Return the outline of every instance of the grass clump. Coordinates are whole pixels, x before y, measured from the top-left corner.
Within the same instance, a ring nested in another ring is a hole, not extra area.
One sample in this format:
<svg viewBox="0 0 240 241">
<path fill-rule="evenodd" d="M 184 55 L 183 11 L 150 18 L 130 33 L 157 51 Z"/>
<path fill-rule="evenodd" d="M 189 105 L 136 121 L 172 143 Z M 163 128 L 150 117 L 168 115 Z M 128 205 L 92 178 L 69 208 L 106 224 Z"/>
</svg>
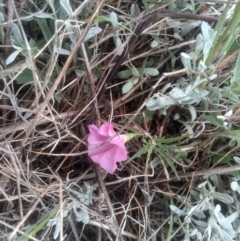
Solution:
<svg viewBox="0 0 240 241">
<path fill-rule="evenodd" d="M 155 1 L 138 1 L 134 3 L 123 1 L 69 1 L 65 0 L 29 1 L 0 1 L 0 64 L 1 102 L 0 133 L 1 139 L 0 188 L 0 240 L 185 240 L 239 240 L 239 147 L 240 143 L 239 114 L 239 73 L 240 69 L 239 40 L 239 18 L 240 4 L 233 1 L 206 3 L 202 1 L 173 1 L 169 4 Z M 112 175 L 108 175 L 89 159 L 87 153 L 87 124 L 99 125 L 110 120 L 119 133 L 138 133 L 127 145 L 129 159 L 118 166 L 118 170 Z"/>
</svg>

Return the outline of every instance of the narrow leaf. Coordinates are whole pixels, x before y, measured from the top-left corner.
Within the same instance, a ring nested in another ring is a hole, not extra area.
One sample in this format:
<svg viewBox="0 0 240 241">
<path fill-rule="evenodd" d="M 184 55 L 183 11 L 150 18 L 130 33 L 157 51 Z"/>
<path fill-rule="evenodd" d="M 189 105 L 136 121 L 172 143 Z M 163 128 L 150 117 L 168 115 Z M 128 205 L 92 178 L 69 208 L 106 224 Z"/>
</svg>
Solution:
<svg viewBox="0 0 240 241">
<path fill-rule="evenodd" d="M 110 16 L 110 18 L 114 21 L 111 22 L 113 27 L 116 28 L 117 28 L 119 24 L 118 25 L 118 21 L 116 13 L 112 11 L 109 16 Z"/>
<path fill-rule="evenodd" d="M 91 27 L 86 35 L 84 39 L 84 42 L 88 41 L 88 40 L 96 35 L 102 31 L 103 30 L 99 27 Z"/>
<path fill-rule="evenodd" d="M 185 216 L 186 214 L 186 213 L 182 211 L 182 210 L 177 207 L 173 205 L 168 206 L 170 207 L 171 211 L 175 213 L 179 216 Z"/>
<path fill-rule="evenodd" d="M 127 160 L 127 164 L 128 163 L 136 158 L 138 158 L 142 156 L 142 155 L 147 153 L 149 149 L 149 145 L 143 145 L 143 147 L 136 153 L 130 158 Z"/>
<path fill-rule="evenodd" d="M 178 180 L 179 180 L 179 177 L 175 166 L 173 161 L 172 160 L 165 152 L 162 146 L 163 145 L 158 145 L 158 148 L 156 149 L 160 156 L 160 158 L 163 158 L 171 168 Z"/>
<path fill-rule="evenodd" d="M 122 79 L 126 79 L 130 77 L 131 75 L 132 77 L 132 71 L 130 70 L 125 70 L 118 72 L 117 77 L 118 75 L 118 78 Z"/>
<path fill-rule="evenodd" d="M 144 68 L 143 71 L 143 73 L 148 75 L 151 76 L 155 76 L 159 75 L 159 71 L 157 69 L 153 68 Z"/>
<path fill-rule="evenodd" d="M 69 0 L 60 0 L 60 3 L 61 5 L 68 15 L 68 16 L 72 16 L 73 12 L 72 8 L 69 2 Z"/>
<path fill-rule="evenodd" d="M 191 105 L 188 105 L 188 108 L 191 114 L 191 120 L 194 121 L 196 119 L 197 115 L 195 108 Z"/>
<path fill-rule="evenodd" d="M 10 64 L 11 63 L 15 60 L 17 56 L 21 51 L 22 50 L 15 50 L 14 52 L 10 54 L 6 60 L 6 65 Z"/>
<path fill-rule="evenodd" d="M 122 93 L 124 94 L 128 93 L 139 80 L 139 77 L 132 77 L 131 79 L 126 82 L 122 88 Z"/>
</svg>

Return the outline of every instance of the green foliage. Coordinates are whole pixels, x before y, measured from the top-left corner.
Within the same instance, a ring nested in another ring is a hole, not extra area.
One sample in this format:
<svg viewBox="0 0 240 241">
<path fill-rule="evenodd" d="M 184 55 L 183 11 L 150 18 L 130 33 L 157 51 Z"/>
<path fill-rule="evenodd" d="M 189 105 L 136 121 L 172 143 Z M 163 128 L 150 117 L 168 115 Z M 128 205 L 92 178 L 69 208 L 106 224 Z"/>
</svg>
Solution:
<svg viewBox="0 0 240 241">
<path fill-rule="evenodd" d="M 85 182 L 83 187 L 81 187 L 76 184 L 72 184 L 72 188 L 68 187 L 67 190 L 77 199 L 67 199 L 63 207 L 63 219 L 72 213 L 73 213 L 77 222 L 82 222 L 86 225 L 89 221 L 89 214 L 86 207 L 92 204 L 93 195 L 93 191 L 97 188 L 93 186 L 86 182 Z M 60 224 L 61 220 L 59 215 L 57 215 L 57 216 L 48 221 L 47 226 L 55 226 L 55 230 L 53 234 L 53 239 L 57 239 L 58 236 L 60 231 Z"/>
<path fill-rule="evenodd" d="M 240 136 L 238 123 L 225 120 L 238 112 L 240 89 L 239 21 L 240 3 L 233 4 L 230 0 L 224 5 L 212 2 L 211 8 L 205 10 L 207 15 L 219 15 L 220 19 L 216 26 L 200 21 L 170 18 L 157 18 L 152 20 L 125 59 L 125 64 L 114 78 L 114 83 L 125 81 L 122 87 L 122 94 L 126 94 L 121 104 L 126 105 L 119 111 L 112 103 L 119 97 L 114 85 L 111 91 L 111 115 L 103 103 L 97 103 L 102 120 L 111 119 L 121 124 L 130 116 L 135 117 L 134 122 L 130 124 L 129 129 L 137 123 L 141 129 L 146 127 L 150 139 L 129 143 L 129 160 L 122 164 L 125 172 L 110 176 L 104 181 L 115 212 L 118 204 L 125 209 L 126 213 L 118 231 L 128 235 L 138 233 L 136 239 L 167 240 L 177 240 L 181 235 L 183 241 L 196 240 L 238 240 L 239 214 L 235 211 L 239 209 L 240 177 L 239 171 L 233 172 L 222 179 L 218 176 L 205 177 L 204 182 L 200 183 L 194 176 L 185 182 L 184 191 L 179 194 L 179 182 L 175 186 L 169 181 L 166 185 L 162 183 L 138 183 L 138 179 L 126 185 L 111 186 L 110 179 L 124 182 L 125 176 L 129 181 L 134 170 L 134 175 L 145 175 L 149 172 L 154 173 L 154 178 L 167 178 L 169 174 L 175 176 L 175 180 L 183 180 L 182 175 L 193 171 L 202 173 L 213 164 L 224 165 L 240 164 L 239 154 Z M 109 1 L 99 13 L 63 77 L 37 124 L 35 131 L 23 149 L 26 154 L 28 171 L 22 170 L 16 183 L 21 183 L 19 201 L 28 202 L 29 191 L 22 192 L 26 178 L 30 187 L 41 191 L 41 183 L 54 180 L 54 175 L 42 173 L 39 176 L 34 168 L 44 168 L 45 160 L 52 160 L 46 165 L 55 173 L 58 158 L 69 155 L 72 159 L 63 163 L 62 169 L 56 174 L 61 176 L 65 190 L 61 215 L 55 191 L 50 190 L 42 201 L 44 208 L 50 210 L 48 215 L 37 210 L 39 218 L 34 225 L 27 227 L 28 221 L 20 227 L 26 234 L 42 239 L 58 239 L 61 222 L 68 223 L 67 217 L 71 215 L 76 223 L 81 222 L 81 236 L 85 231 L 85 225 L 92 228 L 89 221 L 102 220 L 103 240 L 114 239 L 104 228 L 116 228 L 111 219 L 108 223 L 108 212 L 102 206 L 101 196 L 97 197 L 94 204 L 96 179 L 90 167 L 91 183 L 80 184 L 67 175 L 75 171 L 75 162 L 81 165 L 74 175 L 82 175 L 83 170 L 91 165 L 87 161 L 84 153 L 82 157 L 76 153 L 65 153 L 79 144 L 80 139 L 85 141 L 77 124 L 99 121 L 99 116 L 95 119 L 92 101 L 98 100 L 94 94 L 99 93 L 105 72 L 117 61 L 133 33 L 137 24 L 141 23 L 142 15 L 163 7 L 161 1 L 143 1 L 144 11 L 139 15 L 136 5 L 131 4 L 129 10 L 126 3 Z M 11 143 L 17 143 L 15 138 L 21 134 L 17 128 L 23 127 L 17 116 L 23 112 L 31 126 L 35 114 L 65 63 L 75 47 L 96 7 L 96 1 L 82 1 L 56 0 L 36 1 L 26 0 L 19 10 L 23 31 L 15 15 L 9 21 L 7 1 L 0 0 L 0 42 L 2 47 L 10 44 L 6 42 L 7 29 L 11 20 L 10 52 L 1 49 L 1 54 L 7 53 L 6 59 L 0 57 L 2 78 L 6 65 L 11 71 L 6 74 L 6 81 L 8 88 L 2 83 L 1 93 L 2 107 L 2 134 L 6 129 L 13 130 L 16 125 L 17 132 L 13 132 L 12 137 L 3 135 L 2 139 L 9 143 L 11 151 L 7 150 L 0 171 L 4 174 L 9 165 L 12 171 L 12 153 L 18 158 L 19 146 L 15 147 Z M 166 9 L 201 15 L 199 11 L 206 3 L 181 0 L 166 2 Z M 142 190 L 148 202 L 141 218 L 142 210 L 135 213 L 136 207 L 132 208 L 132 200 L 141 201 L 139 207 L 142 208 L 142 197 L 127 195 L 120 194 L 131 189 L 132 183 Z M 3 188 L 2 193 L 4 197 L 16 195 L 16 188 L 11 184 L 8 190 Z M 171 210 L 172 214 L 166 224 L 158 226 L 166 212 L 167 216 Z M 28 110 L 29 97 L 33 99 L 36 106 Z M 31 239 L 21 234 L 16 241 L 27 241 Z M 164 177 L 159 177 L 152 169 L 163 170 Z M 51 230 L 51 237 L 40 237 L 47 230 Z M 234 156 L 226 155 L 233 146 L 235 151 Z M 150 136 L 160 133 L 167 137 L 159 138 Z M 99 217 L 92 216 L 91 212 L 98 209 Z M 26 63 L 22 69 L 14 67 L 19 63 Z M 222 151 L 218 151 L 219 143 L 224 143 Z M 15 175 L 11 174 L 9 181 L 14 182 Z M 75 15 L 78 6 L 82 6 L 82 10 Z M 23 216 L 28 212 L 26 205 L 23 209 Z M 168 56 L 172 57 L 169 61 L 161 65 Z M 142 104 L 146 102 L 146 109 L 139 109 Z M 109 39 L 113 39 L 113 53 L 110 44 Z M 11 212 L 18 217 L 19 210 Z M 181 53 L 171 52 L 181 48 Z M 119 10 L 115 11 L 117 4 L 121 5 Z M 153 93 L 150 99 L 146 99 L 149 93 Z M 28 127 L 23 126 L 24 134 Z M 20 103 L 19 113 L 15 111 L 18 107 Z M 29 53 L 33 56 L 30 62 Z M 201 33 L 194 34 L 199 29 Z"/>
<path fill-rule="evenodd" d="M 226 58 L 226 55 L 239 34 L 240 30 L 239 25 L 240 19 L 239 21 L 240 2 L 238 2 L 234 10 L 234 13 L 232 17 L 225 28 L 224 24 L 227 18 L 227 14 L 229 10 L 231 2 L 231 0 L 228 0 L 223 13 L 220 18 L 216 27 L 216 34 L 212 44 L 213 47 L 212 47 L 208 57 L 206 61 L 206 66 L 210 65 L 213 58 L 214 54 L 219 51 L 218 56 L 218 60 L 215 66 L 217 66 L 217 63 L 220 63 L 225 56 Z"/>
<path fill-rule="evenodd" d="M 121 79 L 128 79 L 126 83 L 124 84 L 122 88 L 122 92 L 123 94 L 127 93 L 133 88 L 135 84 L 137 84 L 143 75 L 155 76 L 159 75 L 159 71 L 157 69 L 153 68 L 144 68 L 146 67 L 138 68 L 137 68 L 133 66 L 128 69 L 130 70 L 125 70 L 118 72 L 118 77 Z"/>
<path fill-rule="evenodd" d="M 175 145 L 169 145 L 172 143 L 182 140 L 188 136 L 180 136 L 182 137 L 170 138 L 160 138 L 155 137 L 153 141 L 146 142 L 139 151 L 136 152 L 133 156 L 128 159 L 127 163 L 137 158 L 142 158 L 140 157 L 147 153 L 147 159 L 146 161 L 148 168 L 152 167 L 154 168 L 159 165 L 162 165 L 161 159 L 165 164 L 167 166 L 169 166 L 176 176 L 177 178 L 178 176 L 177 170 L 175 166 L 176 165 L 175 160 L 180 160 L 180 159 L 184 161 L 186 160 L 187 156 L 185 152 L 180 150 L 182 148 Z M 152 156 L 156 156 L 159 158 L 156 158 L 152 159 Z"/>
<path fill-rule="evenodd" d="M 224 121 L 222 119 L 218 118 L 217 114 L 211 113 L 207 115 L 205 115 L 201 116 L 212 124 L 219 127 L 224 127 Z"/>
<path fill-rule="evenodd" d="M 178 206 L 174 205 L 170 205 L 170 208 L 174 217 L 174 223 L 180 225 L 181 232 L 184 236 L 184 240 L 189 240 L 193 238 L 196 240 L 201 240 L 206 239 L 210 240 L 233 241 L 237 236 L 235 229 L 239 223 L 239 216 L 238 211 L 232 210 L 231 205 L 234 201 L 234 191 L 232 191 L 232 195 L 230 194 L 215 191 L 216 188 L 222 191 L 221 184 L 222 180 L 217 176 L 213 176 L 210 178 L 206 177 L 206 181 L 198 185 L 198 190 L 191 189 L 187 197 L 182 197 L 178 196 Z M 215 188 L 211 185 L 213 181 Z"/>
<path fill-rule="evenodd" d="M 206 78 L 204 74 L 206 67 L 204 63 L 207 57 L 211 47 L 211 41 L 214 37 L 214 31 L 208 23 L 202 22 L 201 27 L 202 33 L 197 36 L 195 51 L 188 54 L 186 53 L 181 53 L 181 59 L 184 66 L 188 75 L 190 82 L 183 78 L 176 81 L 179 83 L 174 85 L 170 84 L 165 85 L 159 93 L 154 94 L 154 96 L 147 101 L 146 107 L 150 110 L 160 110 L 162 114 L 166 114 L 167 109 L 172 105 L 187 106 L 190 112 L 192 117 L 192 121 L 196 120 L 197 115 L 193 104 L 197 105 L 203 100 L 205 99 L 209 92 L 208 90 L 204 89 L 204 85 L 205 87 L 209 81 L 213 81 L 218 75 L 214 74 Z M 167 93 L 166 93 L 168 89 L 172 89 Z M 194 72 L 196 74 L 194 77 Z M 200 58 L 201 56 L 202 60 Z"/>
<path fill-rule="evenodd" d="M 37 223 L 33 225 L 25 231 L 25 233 L 31 236 L 34 236 L 38 232 L 43 229 L 50 220 L 52 218 L 56 215 L 59 210 L 59 208 L 57 207 L 53 209 L 50 212 L 40 219 Z M 17 241 L 28 241 L 29 239 L 29 238 L 23 235 L 16 240 Z"/>
<path fill-rule="evenodd" d="M 240 130 L 228 130 L 217 134 L 218 135 L 220 136 L 229 138 L 233 144 L 236 140 L 237 146 L 239 146 L 240 148 Z"/>
</svg>

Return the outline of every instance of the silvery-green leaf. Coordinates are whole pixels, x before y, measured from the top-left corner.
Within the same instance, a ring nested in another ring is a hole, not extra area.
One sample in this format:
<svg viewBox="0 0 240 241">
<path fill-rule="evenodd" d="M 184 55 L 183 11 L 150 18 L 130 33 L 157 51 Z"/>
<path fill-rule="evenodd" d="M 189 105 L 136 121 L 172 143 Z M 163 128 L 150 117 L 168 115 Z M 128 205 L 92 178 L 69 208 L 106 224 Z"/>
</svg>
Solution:
<svg viewBox="0 0 240 241">
<path fill-rule="evenodd" d="M 198 75 L 193 84 L 193 88 L 194 88 L 196 92 L 196 89 L 195 88 L 205 82 L 207 82 L 207 79 L 206 78 L 200 79 L 200 76 Z"/>
<path fill-rule="evenodd" d="M 182 211 L 182 210 L 177 207 L 173 205 L 171 205 L 169 206 L 172 211 L 173 212 L 179 216 L 185 216 L 186 214 L 186 213 Z"/>
<path fill-rule="evenodd" d="M 122 93 L 124 94 L 128 93 L 139 80 L 139 77 L 133 77 L 125 83 L 122 88 Z"/>
<path fill-rule="evenodd" d="M 17 76 L 16 81 L 17 83 L 21 85 L 24 84 L 28 84 L 33 82 L 32 72 L 33 71 L 27 68 L 25 69 Z"/>
<path fill-rule="evenodd" d="M 198 71 L 202 73 L 206 70 L 207 67 L 206 66 L 202 60 L 200 60 L 198 66 Z"/>
<path fill-rule="evenodd" d="M 201 99 L 206 96 L 208 95 L 209 91 L 205 90 L 201 90 L 203 91 L 197 91 L 199 92 L 195 91 L 192 93 L 191 93 L 190 97 L 193 99 L 198 100 L 196 99 Z"/>
<path fill-rule="evenodd" d="M 160 109 L 161 107 L 160 108 L 158 104 L 157 106 L 157 102 L 156 99 L 152 99 L 148 100 L 148 102 L 146 104 L 147 109 L 153 111 Z"/>
<path fill-rule="evenodd" d="M 151 48 L 157 48 L 155 47 L 159 46 L 159 42 L 158 41 L 154 39 L 151 43 L 151 45 L 150 43 Z"/>
<path fill-rule="evenodd" d="M 197 115 L 195 108 L 191 105 L 188 105 L 188 108 L 191 114 L 191 120 L 194 121 L 196 119 Z"/>
<path fill-rule="evenodd" d="M 57 15 L 59 16 L 57 16 L 59 20 L 68 20 L 69 19 L 69 15 L 65 10 L 63 7 L 59 6 L 59 8 L 57 12 Z"/>
<path fill-rule="evenodd" d="M 175 104 L 174 100 L 170 98 L 167 96 L 161 97 L 163 96 L 156 95 L 150 99 L 149 100 L 146 104 L 147 109 L 150 110 L 164 109 L 168 107 Z M 166 110 L 162 110 L 164 111 Z"/>
<path fill-rule="evenodd" d="M 151 76 L 156 76 L 160 73 L 159 72 L 157 69 L 153 68 L 144 68 L 143 71 L 143 73 L 148 75 Z"/>
<path fill-rule="evenodd" d="M 175 32 L 173 36 L 174 38 L 178 40 L 183 41 L 183 39 L 180 35 L 179 33 Z"/>
<path fill-rule="evenodd" d="M 72 8 L 69 2 L 69 0 L 60 0 L 60 4 L 65 11 L 68 15 L 68 16 L 72 16 L 73 12 Z"/>
<path fill-rule="evenodd" d="M 192 232 L 190 234 L 191 237 L 195 236 L 197 234 L 198 230 L 199 229 L 196 229 L 192 230 Z"/>
<path fill-rule="evenodd" d="M 233 110 L 231 108 L 230 110 L 226 112 L 224 116 L 232 116 L 233 114 Z"/>
<path fill-rule="evenodd" d="M 12 24 L 11 39 L 12 44 L 17 45 L 19 48 L 21 45 L 21 43 L 23 40 L 20 30 L 17 24 L 13 23 Z"/>
<path fill-rule="evenodd" d="M 194 132 L 192 126 L 189 125 L 185 123 L 183 123 L 186 129 L 190 139 L 194 138 Z"/>
<path fill-rule="evenodd" d="M 58 47 L 55 49 L 56 53 L 63 55 L 70 55 L 70 51 L 62 48 L 58 48 Z"/>
<path fill-rule="evenodd" d="M 80 222 L 82 221 L 82 211 L 77 209 L 79 208 L 75 205 L 74 205 L 72 209 L 75 215 L 77 221 Z"/>
<path fill-rule="evenodd" d="M 203 36 L 200 34 L 198 34 L 196 40 L 196 45 L 195 50 L 196 58 L 203 49 L 204 44 L 203 41 Z"/>
<path fill-rule="evenodd" d="M 234 156 L 233 159 L 237 164 L 240 164 L 240 158 L 236 156 Z"/>
<path fill-rule="evenodd" d="M 10 54 L 6 60 L 6 65 L 10 64 L 11 63 L 15 60 L 17 56 L 21 51 L 22 50 L 15 50 L 14 52 Z"/>
<path fill-rule="evenodd" d="M 200 218 L 205 218 L 205 216 L 202 210 L 200 208 L 202 207 L 199 205 L 198 205 L 191 207 L 192 208 L 188 211 L 187 215 L 190 216 L 192 215 L 197 217 Z"/>
<path fill-rule="evenodd" d="M 85 71 L 77 69 L 75 70 L 74 71 L 78 77 L 82 77 L 85 73 Z"/>
<path fill-rule="evenodd" d="M 215 174 L 211 175 L 210 174 L 209 180 L 213 182 L 214 186 L 217 187 L 219 186 L 219 176 Z"/>
<path fill-rule="evenodd" d="M 5 20 L 4 16 L 2 12 L 0 12 L 0 22 L 4 22 Z"/>
<path fill-rule="evenodd" d="M 226 218 L 229 223 L 233 223 L 236 219 L 236 217 L 237 219 L 239 215 L 238 211 L 236 211 L 234 212 Z"/>
<path fill-rule="evenodd" d="M 181 53 L 181 60 L 184 66 L 187 70 L 191 70 L 191 58 L 188 54 L 184 53 Z"/>
<path fill-rule="evenodd" d="M 191 105 L 198 102 L 200 100 L 196 99 L 198 100 L 193 99 L 192 100 L 190 96 L 189 99 L 189 100 L 182 101 L 184 100 L 178 101 L 181 103 L 179 104 L 187 105 Z"/>
<path fill-rule="evenodd" d="M 191 84 L 188 84 L 185 89 L 184 91 L 187 96 L 189 93 L 191 93 L 192 89 L 193 88 Z"/>
<path fill-rule="evenodd" d="M 195 57 L 195 52 L 192 51 L 187 54 L 189 55 L 191 59 L 194 59 Z"/>
<path fill-rule="evenodd" d="M 130 14 L 131 18 L 135 18 L 137 15 L 137 13 L 135 11 L 135 6 L 134 5 L 136 4 L 131 4 L 130 10 Z"/>
<path fill-rule="evenodd" d="M 40 13 L 38 13 L 34 15 L 34 17 L 41 18 L 52 19 L 56 19 L 52 16 L 53 15 L 48 13 L 42 12 Z"/>
<path fill-rule="evenodd" d="M 181 55 L 183 57 L 187 59 L 191 59 L 190 60 L 192 59 L 190 55 L 186 53 L 182 52 Z"/>
<path fill-rule="evenodd" d="M 186 216 L 184 217 L 184 221 L 186 224 L 190 224 L 192 221 L 190 216 Z"/>
<path fill-rule="evenodd" d="M 226 221 L 230 223 L 233 223 L 238 217 L 239 216 L 238 211 L 237 211 L 233 213 L 227 217 L 226 216 Z"/>
<path fill-rule="evenodd" d="M 185 24 L 184 25 L 182 28 L 181 33 L 182 36 L 184 36 L 193 29 L 197 27 L 199 27 L 200 23 L 200 21 L 190 20 L 192 21 L 189 21 Z"/>
<path fill-rule="evenodd" d="M 230 183 L 230 186 L 233 191 L 237 191 L 239 186 L 237 181 L 234 181 Z"/>
<path fill-rule="evenodd" d="M 58 218 L 59 217 L 55 217 L 55 218 L 49 220 L 46 226 L 52 226 L 56 225 Z"/>
<path fill-rule="evenodd" d="M 175 103 L 173 99 L 167 96 L 157 96 L 157 99 L 156 100 L 158 105 L 163 107 L 168 106 L 174 105 Z"/>
<path fill-rule="evenodd" d="M 216 79 L 218 75 L 216 74 L 214 74 L 208 77 L 210 81 L 211 79 L 211 81 L 215 79 Z"/>
<path fill-rule="evenodd" d="M 55 12 L 54 0 L 46 0 L 46 1 L 50 6 L 52 10 L 52 11 L 55 15 L 56 10 Z"/>
<path fill-rule="evenodd" d="M 202 20 L 201 26 L 201 30 L 204 40 L 204 42 L 208 41 L 210 39 L 209 32 L 209 31 L 211 28 L 209 24 L 203 21 Z"/>
<path fill-rule="evenodd" d="M 197 220 L 193 218 L 192 217 L 192 221 L 197 225 L 200 227 L 205 228 L 207 227 L 207 223 L 203 221 Z"/>
<path fill-rule="evenodd" d="M 214 39 L 216 34 L 214 29 L 210 28 L 209 31 L 209 41 L 210 39 L 212 43 Z"/>
<path fill-rule="evenodd" d="M 131 75 L 132 77 L 132 71 L 130 70 L 125 70 L 118 72 L 117 77 L 118 75 L 118 78 L 122 79 L 126 79 L 130 77 Z"/>
<path fill-rule="evenodd" d="M 164 94 L 165 93 L 167 89 L 171 87 L 171 83 L 166 84 L 161 90 L 161 93 Z"/>
<path fill-rule="evenodd" d="M 186 96 L 186 95 L 183 90 L 182 90 L 179 88 L 176 87 L 174 88 L 169 92 L 169 96 L 174 99 L 180 99 Z"/>
<path fill-rule="evenodd" d="M 203 62 L 205 62 L 206 58 L 207 60 L 208 54 L 209 52 L 212 47 L 212 43 L 209 41 L 208 41 L 204 44 L 203 53 Z"/>
<path fill-rule="evenodd" d="M 232 226 L 231 224 L 224 216 L 221 212 L 217 212 L 215 213 L 214 211 L 215 216 L 217 219 L 219 224 L 222 228 L 223 229 L 227 232 L 229 236 L 233 238 L 235 235 L 235 231 L 234 231 Z"/>
<path fill-rule="evenodd" d="M 82 210 L 82 221 L 84 224 L 88 224 L 89 222 L 89 216 L 87 211 L 86 210 Z"/>
<path fill-rule="evenodd" d="M 113 37 L 113 38 L 116 48 L 118 48 L 118 50 L 117 54 L 120 55 L 121 55 L 124 49 L 120 47 L 123 45 L 123 44 L 121 40 L 118 35 L 114 36 Z"/>
<path fill-rule="evenodd" d="M 171 19 L 167 19 L 166 21 L 168 26 L 171 28 L 180 28 L 182 26 L 182 22 L 181 22 L 177 20 Z"/>
<path fill-rule="evenodd" d="M 203 240 L 203 235 L 199 232 L 197 232 L 197 236 L 196 234 L 198 240 L 201 241 Z"/>
<path fill-rule="evenodd" d="M 208 182 L 209 181 L 205 181 L 201 183 L 197 186 L 199 189 L 200 189 L 204 187 L 205 187 Z"/>
<path fill-rule="evenodd" d="M 209 237 L 211 237 L 212 235 L 212 227 L 211 223 L 212 219 L 210 217 L 207 228 L 205 232 L 205 234 Z M 207 240 L 209 241 L 210 239 L 210 238 Z"/>
<path fill-rule="evenodd" d="M 91 27 L 86 35 L 84 39 L 84 42 L 88 41 L 88 40 L 101 32 L 103 30 L 99 27 Z"/>
<path fill-rule="evenodd" d="M 181 87 L 185 86 L 187 83 L 187 82 L 186 78 L 182 77 L 179 77 L 176 81 L 176 83 L 180 84 Z"/>
<path fill-rule="evenodd" d="M 60 218 L 58 218 L 56 223 L 55 226 L 54 233 L 53 234 L 53 238 L 56 240 L 60 232 Z"/>
<path fill-rule="evenodd" d="M 136 77 L 139 77 L 140 75 L 138 70 L 137 69 L 137 68 L 133 67 L 135 66 L 132 66 L 131 71 L 132 71 L 132 75 Z"/>
<path fill-rule="evenodd" d="M 234 201 L 234 199 L 229 195 L 225 193 L 216 192 L 212 192 L 211 195 L 213 197 L 216 199 L 217 199 L 225 203 L 233 203 Z"/>
<path fill-rule="evenodd" d="M 114 28 L 118 27 L 119 24 L 118 21 L 116 13 L 112 11 L 109 16 L 113 21 L 111 22 L 113 27 Z"/>
</svg>

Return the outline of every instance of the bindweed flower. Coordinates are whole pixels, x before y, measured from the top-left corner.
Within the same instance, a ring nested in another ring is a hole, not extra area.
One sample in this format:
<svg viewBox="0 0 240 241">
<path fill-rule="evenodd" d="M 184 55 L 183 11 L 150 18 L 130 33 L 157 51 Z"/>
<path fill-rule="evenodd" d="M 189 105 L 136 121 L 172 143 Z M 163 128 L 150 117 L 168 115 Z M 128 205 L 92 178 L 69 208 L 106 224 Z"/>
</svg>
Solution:
<svg viewBox="0 0 240 241">
<path fill-rule="evenodd" d="M 108 172 L 112 175 L 117 168 L 117 162 L 127 161 L 127 155 L 128 153 L 125 146 L 127 139 L 124 135 L 119 135 L 114 131 L 112 123 L 109 122 L 102 125 L 98 128 L 97 126 L 93 125 L 89 125 L 88 128 L 90 133 L 88 137 L 88 154 L 92 161 L 99 164 L 102 168 Z"/>
</svg>

